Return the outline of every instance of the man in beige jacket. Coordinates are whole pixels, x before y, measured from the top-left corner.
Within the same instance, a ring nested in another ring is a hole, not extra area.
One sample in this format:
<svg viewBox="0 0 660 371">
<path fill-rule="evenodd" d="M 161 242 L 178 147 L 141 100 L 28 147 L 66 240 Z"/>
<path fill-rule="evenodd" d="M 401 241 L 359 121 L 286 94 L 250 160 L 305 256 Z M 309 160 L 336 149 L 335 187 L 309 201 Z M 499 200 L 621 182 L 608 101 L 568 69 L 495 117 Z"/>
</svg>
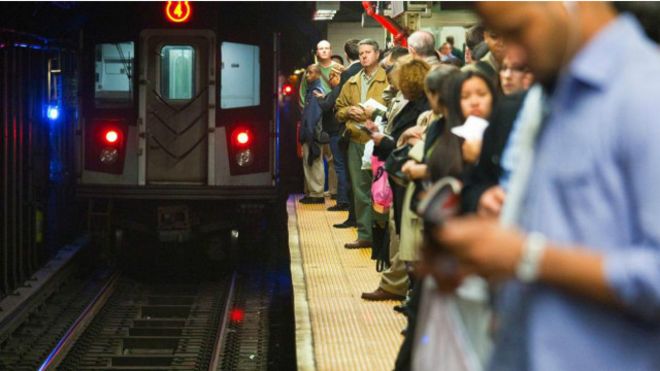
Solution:
<svg viewBox="0 0 660 371">
<path fill-rule="evenodd" d="M 384 105 L 382 95 L 388 84 L 385 70 L 379 66 L 379 57 L 380 53 L 378 43 L 370 39 L 366 39 L 359 42 L 359 58 L 363 69 L 356 75 L 349 79 L 342 89 L 335 105 L 337 111 L 336 117 L 339 122 L 346 122 L 346 129 L 350 135 L 350 141 L 348 151 L 348 166 L 353 190 L 358 231 L 357 241 L 345 244 L 346 248 L 360 248 L 372 246 L 372 228 L 371 187 L 372 179 L 371 170 L 362 170 L 362 161 L 365 145 L 370 139 L 370 135 L 360 129 L 358 125 L 363 125 L 367 119 L 364 110 L 360 104 L 372 99 Z"/>
</svg>

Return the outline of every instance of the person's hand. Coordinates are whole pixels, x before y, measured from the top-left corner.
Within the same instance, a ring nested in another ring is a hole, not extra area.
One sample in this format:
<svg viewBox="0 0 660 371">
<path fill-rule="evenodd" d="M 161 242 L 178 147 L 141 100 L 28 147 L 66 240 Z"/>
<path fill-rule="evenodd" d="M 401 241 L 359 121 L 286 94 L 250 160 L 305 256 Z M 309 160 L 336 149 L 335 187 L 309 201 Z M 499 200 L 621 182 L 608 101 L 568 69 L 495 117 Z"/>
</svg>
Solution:
<svg viewBox="0 0 660 371">
<path fill-rule="evenodd" d="M 314 96 L 317 98 L 324 98 L 325 96 L 324 94 L 320 92 L 315 90 L 316 91 L 313 91 Z"/>
<path fill-rule="evenodd" d="M 427 174 L 427 164 L 420 164 L 413 160 L 408 160 L 402 167 L 401 171 L 411 179 L 415 180 L 418 179 L 424 179 Z"/>
<path fill-rule="evenodd" d="M 413 145 L 418 141 L 422 139 L 422 136 L 424 132 L 423 128 L 417 126 L 413 126 L 405 130 L 401 135 L 399 141 Z M 412 144 L 411 141 L 415 141 Z"/>
<path fill-rule="evenodd" d="M 367 118 L 371 119 L 373 116 L 374 111 L 375 113 L 375 108 L 369 106 L 365 106 L 363 109 L 365 114 Z"/>
<path fill-rule="evenodd" d="M 361 107 L 357 106 L 350 106 L 347 112 L 349 118 L 357 122 L 364 122 L 366 119 L 364 112 L 364 111 Z"/>
<path fill-rule="evenodd" d="M 489 188 L 483 193 L 479 199 L 477 207 L 477 214 L 484 217 L 488 217 L 495 218 L 499 217 L 504 201 L 506 196 L 504 190 L 498 185 Z"/>
<path fill-rule="evenodd" d="M 517 265 L 521 257 L 525 236 L 517 230 L 504 228 L 494 219 L 482 218 L 474 215 L 472 216 L 447 220 L 442 227 L 438 227 L 432 232 L 436 243 L 446 252 L 457 259 L 457 263 L 466 270 L 474 272 L 488 279 L 502 279 L 514 276 Z"/>
<path fill-rule="evenodd" d="M 332 66 L 331 72 L 334 73 L 339 76 L 346 70 L 345 66 L 338 64 L 336 64 Z"/>
<path fill-rule="evenodd" d="M 333 71 L 330 72 L 329 79 L 329 85 L 333 88 L 334 88 L 339 85 L 340 81 L 340 77 L 339 74 L 334 72 L 334 68 Z"/>
<path fill-rule="evenodd" d="M 378 132 L 379 130 L 378 126 L 370 119 L 367 119 L 365 122 L 364 126 L 372 132 Z"/>
<path fill-rule="evenodd" d="M 470 269 L 464 266 L 461 266 L 456 258 L 442 251 L 434 246 L 425 245 L 420 250 L 421 259 L 415 267 L 415 273 L 420 279 L 425 276 L 429 276 L 433 278 L 436 283 L 438 290 L 442 293 L 454 293 L 462 283 L 465 277 L 471 273 Z"/>
<path fill-rule="evenodd" d="M 470 164 L 473 164 L 477 162 L 479 158 L 481 152 L 482 142 L 481 140 L 464 140 L 461 148 L 464 161 Z"/>
</svg>

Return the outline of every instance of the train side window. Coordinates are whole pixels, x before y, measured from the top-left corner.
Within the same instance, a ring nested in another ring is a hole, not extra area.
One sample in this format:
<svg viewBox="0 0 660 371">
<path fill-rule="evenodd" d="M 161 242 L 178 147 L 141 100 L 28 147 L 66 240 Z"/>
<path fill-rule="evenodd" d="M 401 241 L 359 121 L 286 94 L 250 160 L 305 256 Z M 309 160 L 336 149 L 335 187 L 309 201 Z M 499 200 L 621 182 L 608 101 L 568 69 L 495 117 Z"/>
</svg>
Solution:
<svg viewBox="0 0 660 371">
<path fill-rule="evenodd" d="M 123 106 L 130 105 L 133 99 L 132 76 L 134 68 L 134 42 L 122 42 L 120 43 L 105 43 L 96 45 L 95 54 L 95 102 L 97 106 L 118 105 Z"/>
<path fill-rule="evenodd" d="M 255 45 L 242 44 L 229 42 L 223 42 L 221 45 L 221 54 L 222 58 L 221 67 L 220 105 L 222 109 L 256 106 L 260 105 L 260 68 L 259 47 Z"/>
<path fill-rule="evenodd" d="M 172 100 L 187 100 L 192 99 L 195 91 L 195 50 L 192 46 L 184 45 L 166 45 L 161 49 L 160 92 L 164 98 Z"/>
</svg>

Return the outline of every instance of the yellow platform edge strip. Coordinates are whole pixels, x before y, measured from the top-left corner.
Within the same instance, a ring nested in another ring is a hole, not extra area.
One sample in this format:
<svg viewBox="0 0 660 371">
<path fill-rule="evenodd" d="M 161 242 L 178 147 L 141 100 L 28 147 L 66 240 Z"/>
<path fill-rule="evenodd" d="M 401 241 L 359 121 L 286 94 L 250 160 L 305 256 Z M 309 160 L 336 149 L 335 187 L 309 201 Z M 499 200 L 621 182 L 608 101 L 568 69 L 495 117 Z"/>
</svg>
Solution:
<svg viewBox="0 0 660 371">
<path fill-rule="evenodd" d="M 294 298 L 295 324 L 297 369 L 303 371 L 308 371 L 316 370 L 315 363 L 313 343 L 313 338 L 308 299 L 307 290 L 305 281 L 298 226 L 297 221 L 296 201 L 295 196 L 290 196 L 287 202 L 288 226 L 288 230 L 290 257 L 290 267 Z"/>
</svg>

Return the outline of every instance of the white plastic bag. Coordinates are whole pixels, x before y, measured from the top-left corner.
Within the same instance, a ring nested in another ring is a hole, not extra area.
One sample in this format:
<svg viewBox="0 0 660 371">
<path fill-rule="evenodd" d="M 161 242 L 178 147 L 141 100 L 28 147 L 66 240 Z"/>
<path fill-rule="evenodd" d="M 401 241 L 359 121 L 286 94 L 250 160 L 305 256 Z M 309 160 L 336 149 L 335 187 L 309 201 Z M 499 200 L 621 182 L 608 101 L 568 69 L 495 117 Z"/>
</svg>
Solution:
<svg viewBox="0 0 660 371">
<path fill-rule="evenodd" d="M 422 293 L 417 320 L 412 359 L 412 370 L 419 371 L 433 370 L 460 371 L 483 371 L 483 355 L 478 354 L 464 325 L 464 316 L 461 315 L 458 302 L 462 300 L 453 295 L 445 295 L 438 292 L 434 279 L 427 277 L 423 281 Z"/>
</svg>

